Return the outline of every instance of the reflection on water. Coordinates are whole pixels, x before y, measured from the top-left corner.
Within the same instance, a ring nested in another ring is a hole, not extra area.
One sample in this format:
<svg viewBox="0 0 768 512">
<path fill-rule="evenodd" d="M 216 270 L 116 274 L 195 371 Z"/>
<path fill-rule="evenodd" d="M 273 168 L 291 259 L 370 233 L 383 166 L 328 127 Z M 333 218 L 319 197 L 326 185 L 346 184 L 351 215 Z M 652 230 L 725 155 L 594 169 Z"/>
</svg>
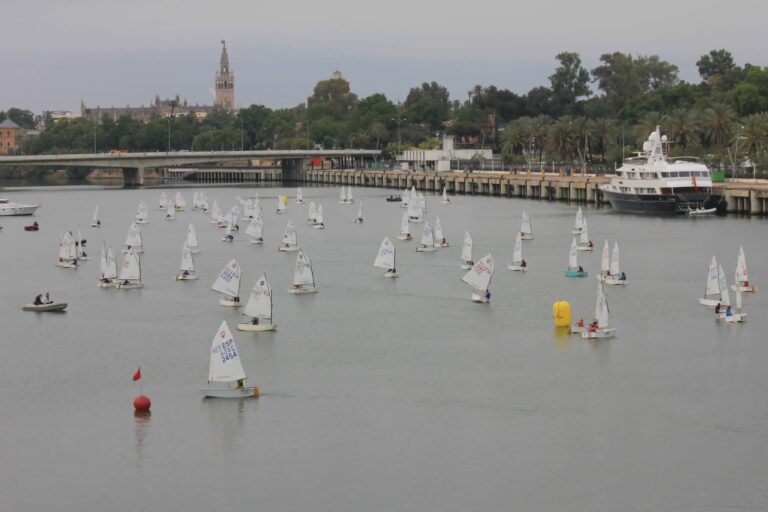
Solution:
<svg viewBox="0 0 768 512">
<path fill-rule="evenodd" d="M 146 438 L 149 435 L 150 429 L 151 410 L 139 411 L 141 410 L 134 410 L 134 426 L 135 448 L 136 462 L 139 467 L 143 461 L 143 455 Z"/>
</svg>

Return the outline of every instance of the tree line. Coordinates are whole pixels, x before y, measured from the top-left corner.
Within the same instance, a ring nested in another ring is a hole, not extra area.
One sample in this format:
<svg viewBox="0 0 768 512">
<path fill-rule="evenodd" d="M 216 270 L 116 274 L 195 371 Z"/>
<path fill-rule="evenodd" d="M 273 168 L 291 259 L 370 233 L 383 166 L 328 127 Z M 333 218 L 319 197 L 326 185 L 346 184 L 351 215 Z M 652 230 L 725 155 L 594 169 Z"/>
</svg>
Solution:
<svg viewBox="0 0 768 512">
<path fill-rule="evenodd" d="M 701 56 L 696 63 L 700 77 L 698 84 L 680 80 L 678 67 L 654 55 L 635 55 L 618 52 L 601 54 L 598 67 L 585 69 L 577 52 L 559 52 L 548 86 L 535 87 L 523 95 L 495 86 L 477 85 L 467 92 L 466 99 L 452 99 L 447 88 L 433 81 L 411 88 L 403 104 L 397 104 L 379 92 L 359 99 L 342 78 L 319 81 L 307 101 L 292 108 L 274 110 L 258 104 L 233 112 L 219 109 L 201 120 L 189 114 L 154 118 L 145 124 L 127 117 L 116 120 L 105 118 L 96 126 L 82 118 L 58 120 L 44 119 L 45 131 L 24 141 L 25 153 L 51 153 L 119 150 L 138 151 L 248 149 L 364 148 L 381 149 L 388 158 L 400 149 L 439 147 L 441 134 L 455 135 L 458 142 L 491 147 L 502 154 L 508 163 L 539 162 L 618 162 L 626 152 L 638 147 L 658 124 L 673 143 L 672 154 L 702 157 L 714 167 L 732 163 L 735 154 L 765 166 L 768 136 L 768 67 L 736 63 L 731 52 L 720 48 Z M 11 108 L 7 114 L 0 111 L 0 121 L 7 115 L 24 127 L 31 123 L 31 112 Z"/>
</svg>

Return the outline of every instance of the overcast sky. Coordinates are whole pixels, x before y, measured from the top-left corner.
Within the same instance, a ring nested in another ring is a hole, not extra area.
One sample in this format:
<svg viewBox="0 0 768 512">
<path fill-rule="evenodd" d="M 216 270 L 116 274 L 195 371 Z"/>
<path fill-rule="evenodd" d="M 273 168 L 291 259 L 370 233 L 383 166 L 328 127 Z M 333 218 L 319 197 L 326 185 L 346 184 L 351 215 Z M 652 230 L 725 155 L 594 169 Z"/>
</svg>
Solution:
<svg viewBox="0 0 768 512">
<path fill-rule="evenodd" d="M 565 0 L 454 2 L 430 0 L 392 0 L 373 2 L 343 0 L 265 2 L 257 0 L 0 0 L 0 111 L 15 105 L 38 113 L 44 110 L 79 110 L 81 97 L 88 106 L 147 105 L 157 93 L 164 98 L 178 94 L 193 103 L 212 103 L 213 78 L 218 65 L 221 39 L 226 39 L 232 68 L 236 74 L 236 102 L 243 107 L 255 103 L 274 108 L 293 106 L 305 100 L 318 80 L 328 78 L 337 65 L 360 97 L 381 91 L 394 101 L 406 99 L 409 88 L 432 79 L 449 88 L 454 99 L 463 99 L 474 84 L 493 85 L 523 94 L 535 85 L 545 85 L 556 64 L 553 57 L 560 51 L 578 51 L 588 69 L 597 65 L 600 54 L 616 51 L 657 55 L 679 66 L 681 78 L 698 82 L 695 61 L 715 47 L 730 49 L 739 64 L 767 65 L 764 25 L 768 15 L 768 0 L 685 0 L 630 2 L 618 0 Z"/>
</svg>

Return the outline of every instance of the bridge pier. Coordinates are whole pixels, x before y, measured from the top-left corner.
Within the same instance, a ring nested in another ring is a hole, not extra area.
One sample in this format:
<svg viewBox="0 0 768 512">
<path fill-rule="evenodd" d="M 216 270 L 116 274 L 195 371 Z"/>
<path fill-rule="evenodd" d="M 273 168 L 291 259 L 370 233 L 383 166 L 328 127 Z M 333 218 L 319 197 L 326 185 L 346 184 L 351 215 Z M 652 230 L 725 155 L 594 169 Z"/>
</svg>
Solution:
<svg viewBox="0 0 768 512">
<path fill-rule="evenodd" d="M 144 167 L 137 167 L 135 168 L 123 168 L 123 172 L 124 186 L 140 186 L 144 185 Z"/>
</svg>

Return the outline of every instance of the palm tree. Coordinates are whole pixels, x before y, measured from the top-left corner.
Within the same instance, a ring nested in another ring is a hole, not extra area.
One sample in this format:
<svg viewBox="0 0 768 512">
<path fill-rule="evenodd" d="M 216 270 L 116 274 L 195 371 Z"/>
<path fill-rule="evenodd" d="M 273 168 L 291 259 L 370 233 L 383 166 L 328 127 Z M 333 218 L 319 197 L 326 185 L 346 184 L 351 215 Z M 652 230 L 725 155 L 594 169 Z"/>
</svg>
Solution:
<svg viewBox="0 0 768 512">
<path fill-rule="evenodd" d="M 711 107 L 706 109 L 702 114 L 701 126 L 702 130 L 702 142 L 706 147 L 718 146 L 723 147 L 730 143 L 733 134 L 732 131 L 735 119 L 735 115 L 732 109 L 728 105 L 721 103 L 714 103 Z"/>
<path fill-rule="evenodd" d="M 655 111 L 649 111 L 642 117 L 638 126 L 642 134 L 640 142 L 641 144 L 647 138 L 648 134 L 654 131 L 658 127 L 662 127 L 662 131 L 664 131 L 664 126 L 667 121 L 667 116 L 661 112 Z"/>
<path fill-rule="evenodd" d="M 555 123 L 549 126 L 547 138 L 547 144 L 550 151 L 558 155 L 561 162 L 572 161 L 576 153 L 578 141 L 576 134 L 573 128 L 573 123 L 570 116 L 563 116 Z"/>
<path fill-rule="evenodd" d="M 526 129 L 524 119 L 520 118 L 508 123 L 504 129 L 504 138 L 502 142 L 502 152 L 507 155 L 511 156 L 517 154 L 522 154 L 523 150 L 526 149 L 530 139 Z"/>
<path fill-rule="evenodd" d="M 615 129 L 615 125 L 613 120 L 608 118 L 599 118 L 591 121 L 591 131 L 594 143 L 593 147 L 600 152 L 602 161 L 604 161 L 608 143 L 613 137 Z"/>
<path fill-rule="evenodd" d="M 764 152 L 768 146 L 768 113 L 760 113 L 747 116 L 742 120 L 743 124 L 743 128 L 741 132 L 741 136 L 746 148 L 747 153 L 752 155 Z"/>
<path fill-rule="evenodd" d="M 672 140 L 682 148 L 686 148 L 697 129 L 698 123 L 698 119 L 695 112 L 686 108 L 679 108 L 674 110 L 669 118 Z"/>
<path fill-rule="evenodd" d="M 541 162 L 543 158 L 543 154 L 546 144 L 546 139 L 551 120 L 547 115 L 540 115 L 531 119 L 529 123 L 529 133 L 533 142 L 533 147 L 539 154 L 539 159 Z"/>
</svg>

